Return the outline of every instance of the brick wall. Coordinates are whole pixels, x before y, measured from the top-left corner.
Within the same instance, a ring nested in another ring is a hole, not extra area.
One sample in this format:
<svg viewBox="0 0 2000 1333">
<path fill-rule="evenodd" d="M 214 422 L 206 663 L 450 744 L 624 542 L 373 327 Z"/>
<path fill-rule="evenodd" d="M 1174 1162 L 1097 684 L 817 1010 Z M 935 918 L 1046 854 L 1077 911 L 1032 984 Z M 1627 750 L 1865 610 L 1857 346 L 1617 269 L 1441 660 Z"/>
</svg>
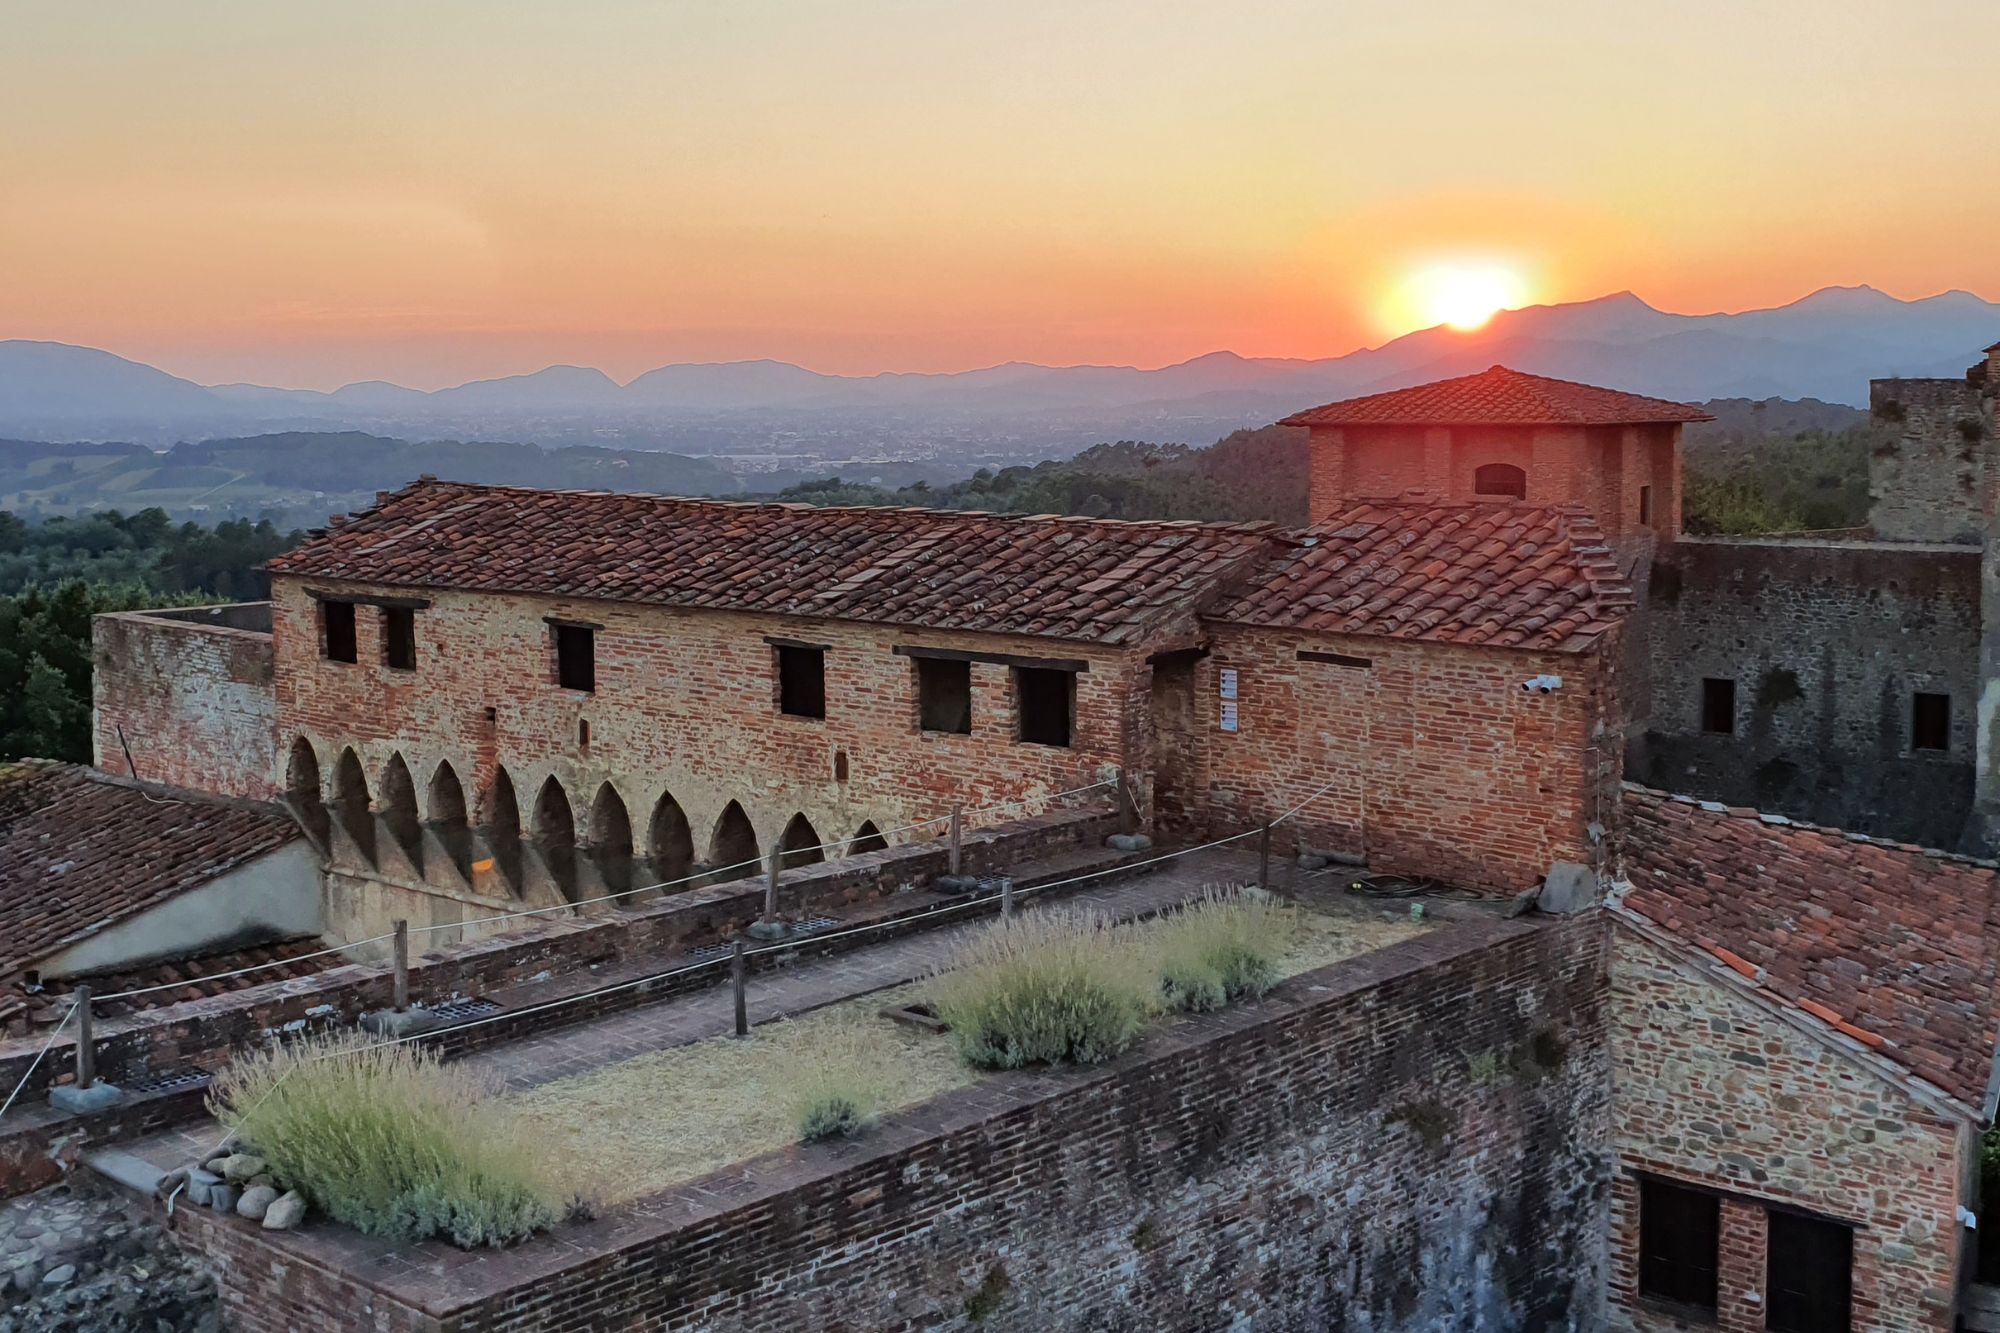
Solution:
<svg viewBox="0 0 2000 1333">
<path fill-rule="evenodd" d="M 273 655 L 265 604 L 99 615 L 93 620 L 93 762 L 102 770 L 168 786 L 228 796 L 267 799 L 275 794 Z M 133 775 L 126 759 L 126 744 L 138 771 Z"/>
<path fill-rule="evenodd" d="M 585 1330 L 636 1327 L 728 1333 L 975 1326 L 1001 1333 L 1114 1328 L 1586 1328 L 1600 1322 L 1608 1061 L 1602 1041 L 1605 976 L 1602 916 L 1555 923 L 1472 921 L 1295 979 L 1263 1002 L 1169 1025 L 1109 1067 L 1003 1076 L 886 1120 L 854 1144 L 786 1150 L 511 1252 L 468 1255 L 432 1243 L 398 1255 L 332 1227 L 280 1235 L 189 1209 L 176 1216 L 185 1236 L 216 1258 L 230 1327 L 256 1333 L 364 1318 L 376 1330 Z"/>
<path fill-rule="evenodd" d="M 1854 1333 L 1951 1328 L 1961 1230 L 1954 1214 L 1975 1146 L 1970 1129 L 1781 1019 L 1755 1000 L 1688 969 L 1677 957 L 1621 925 L 1614 931 L 1609 1036 L 1614 1062 L 1614 1134 L 1619 1170 L 1612 1189 L 1611 1297 L 1615 1328 L 1655 1331 L 1688 1327 L 1682 1318 L 1646 1302 L 1637 1289 L 1639 1172 L 1720 1192 L 1723 1230 L 1718 1327 L 1743 1333 L 1764 1328 L 1767 1206 L 1787 1207 L 1853 1225 Z"/>
<path fill-rule="evenodd" d="M 1278 830 L 1278 846 L 1364 854 L 1374 869 L 1431 876 L 1462 887 L 1514 892 L 1539 883 L 1555 861 L 1594 863 L 1589 824 L 1616 822 L 1615 785 L 1623 732 L 1613 686 L 1622 651 L 1613 638 L 1591 654 L 1525 653 L 1361 637 L 1338 638 L 1218 626 L 1214 651 L 1195 668 L 1196 717 L 1203 752 L 1200 777 L 1212 821 L 1223 832 L 1272 818 L 1331 784 L 1297 819 Z M 1221 730 L 1220 672 L 1237 672 L 1237 731 Z M 1563 688 L 1548 694 L 1526 692 L 1522 682 L 1544 673 L 1563 677 Z M 1366 666 L 1299 658 L 1300 651 L 1339 654 Z"/>
<path fill-rule="evenodd" d="M 1870 406 L 1875 438 L 1870 460 L 1870 527 L 1885 540 L 1978 544 L 1983 527 L 1982 515 L 1992 431 L 1990 406 L 1982 405 L 1980 387 L 1962 379 L 1884 379 L 1870 382 Z"/>
<path fill-rule="evenodd" d="M 1652 571 L 1640 632 L 1646 637 L 1650 712 L 1630 766 L 1635 781 L 1834 825 L 1940 847 L 1957 847 L 1972 802 L 1980 642 L 1980 558 L 1978 550 L 1865 543 L 1700 539 L 1662 547 Z M 1912 697 L 1918 690 L 1950 695 L 1949 749 L 1917 751 L 1911 746 Z M 1702 680 L 1707 677 L 1735 680 L 1736 734 L 1707 734 L 1702 728 Z"/>
</svg>

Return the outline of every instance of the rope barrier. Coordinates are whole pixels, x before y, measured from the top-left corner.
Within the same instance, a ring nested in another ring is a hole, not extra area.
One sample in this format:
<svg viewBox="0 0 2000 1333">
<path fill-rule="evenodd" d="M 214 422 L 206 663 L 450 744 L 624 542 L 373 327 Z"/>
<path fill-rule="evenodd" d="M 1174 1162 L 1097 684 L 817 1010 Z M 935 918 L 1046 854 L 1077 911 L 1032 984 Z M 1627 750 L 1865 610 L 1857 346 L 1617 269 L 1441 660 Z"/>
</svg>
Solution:
<svg viewBox="0 0 2000 1333">
<path fill-rule="evenodd" d="M 54 1044 L 62 1029 L 75 1014 L 80 1006 L 80 1002 L 72 1002 L 70 1007 L 59 1020 L 17 1084 L 0 1106 L 0 1117 L 4 1117 L 24 1089 L 43 1059 Z"/>
</svg>

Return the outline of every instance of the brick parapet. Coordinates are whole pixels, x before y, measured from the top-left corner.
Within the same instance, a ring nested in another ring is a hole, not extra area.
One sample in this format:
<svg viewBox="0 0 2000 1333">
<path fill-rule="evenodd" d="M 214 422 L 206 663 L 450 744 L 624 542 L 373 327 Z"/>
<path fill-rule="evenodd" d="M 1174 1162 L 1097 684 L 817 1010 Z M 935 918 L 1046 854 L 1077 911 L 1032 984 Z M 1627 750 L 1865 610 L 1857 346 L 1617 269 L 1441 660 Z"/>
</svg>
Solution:
<svg viewBox="0 0 2000 1333">
<path fill-rule="evenodd" d="M 181 790 L 261 800 L 274 797 L 276 702 L 271 634 L 250 627 L 269 615 L 264 603 L 218 608 L 192 608 L 184 612 L 140 612 L 99 615 L 92 620 L 93 762 L 103 771 Z M 187 618 L 207 611 L 208 620 Z"/>
</svg>

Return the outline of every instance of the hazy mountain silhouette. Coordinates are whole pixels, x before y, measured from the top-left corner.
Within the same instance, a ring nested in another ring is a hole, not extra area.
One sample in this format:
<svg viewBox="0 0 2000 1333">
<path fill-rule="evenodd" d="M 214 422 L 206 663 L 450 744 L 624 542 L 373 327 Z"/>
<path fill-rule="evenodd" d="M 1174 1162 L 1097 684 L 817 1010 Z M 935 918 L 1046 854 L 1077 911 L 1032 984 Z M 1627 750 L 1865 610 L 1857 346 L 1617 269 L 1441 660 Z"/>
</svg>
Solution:
<svg viewBox="0 0 2000 1333">
<path fill-rule="evenodd" d="M 528 430 L 539 419 L 667 420 L 750 412 L 893 412 L 904 418 L 991 422 L 1043 414 L 1088 418 L 1235 420 L 1252 426 L 1314 403 L 1481 369 L 1496 364 L 1673 398 L 1819 398 L 1831 403 L 1863 404 L 1870 377 L 1959 375 L 2000 333 L 2000 305 L 1960 290 L 1906 302 L 1865 286 L 1823 289 L 1786 306 L 1731 314 L 1683 315 L 1659 311 L 1628 291 L 1590 301 L 1504 312 L 1478 332 L 1424 329 L 1375 348 L 1327 359 L 1244 358 L 1223 350 L 1159 369 L 1010 363 L 960 373 L 836 376 L 770 360 L 663 366 L 620 386 L 599 370 L 567 365 L 425 393 L 376 380 L 325 393 L 236 385 L 205 387 L 99 350 L 46 342 L 0 342 L 0 433 L 105 435 L 144 421 L 161 430 L 223 430 L 267 423 L 475 422 L 485 431 Z"/>
</svg>

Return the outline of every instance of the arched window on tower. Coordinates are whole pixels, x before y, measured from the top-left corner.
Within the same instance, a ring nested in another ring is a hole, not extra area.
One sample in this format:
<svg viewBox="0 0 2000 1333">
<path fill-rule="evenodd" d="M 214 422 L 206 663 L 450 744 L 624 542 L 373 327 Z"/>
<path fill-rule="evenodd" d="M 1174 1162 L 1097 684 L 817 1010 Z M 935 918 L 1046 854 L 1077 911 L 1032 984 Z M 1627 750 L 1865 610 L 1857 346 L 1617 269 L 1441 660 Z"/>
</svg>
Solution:
<svg viewBox="0 0 2000 1333">
<path fill-rule="evenodd" d="M 1491 463 L 1477 467 L 1474 474 L 1474 491 L 1476 495 L 1526 499 L 1526 475 L 1524 470 L 1517 466 L 1501 463 Z"/>
</svg>

